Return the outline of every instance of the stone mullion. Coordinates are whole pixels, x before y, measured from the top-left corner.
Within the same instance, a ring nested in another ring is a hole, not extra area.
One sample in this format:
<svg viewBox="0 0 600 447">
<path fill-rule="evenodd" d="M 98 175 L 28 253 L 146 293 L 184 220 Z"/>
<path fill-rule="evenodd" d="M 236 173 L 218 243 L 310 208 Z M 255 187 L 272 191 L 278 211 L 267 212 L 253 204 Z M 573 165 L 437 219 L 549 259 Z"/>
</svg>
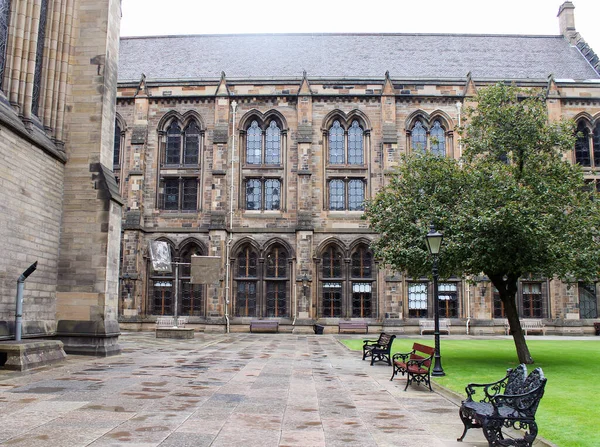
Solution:
<svg viewBox="0 0 600 447">
<path fill-rule="evenodd" d="M 21 75 L 19 79 L 17 102 L 21 107 L 20 113 L 25 117 L 30 116 L 30 110 L 35 68 L 35 41 L 37 37 L 37 30 L 34 30 L 36 26 L 39 26 L 39 8 L 35 12 L 34 1 L 30 0 L 26 6 L 25 18 L 25 24 L 21 49 L 20 71 Z M 29 85 L 29 100 L 26 105 L 28 85 Z M 31 55 L 32 49 L 34 55 L 32 62 Z"/>
<path fill-rule="evenodd" d="M 23 112 L 23 116 L 25 120 L 31 120 L 33 103 L 33 93 L 35 81 L 36 61 L 41 13 L 41 0 L 35 0 L 32 7 L 33 13 L 31 24 L 27 67 L 26 82 L 24 91 Z"/>
<path fill-rule="evenodd" d="M 43 94 L 40 99 L 39 113 L 38 117 L 46 129 L 54 133 L 54 129 L 51 125 L 51 120 L 55 103 L 55 85 L 57 74 L 57 67 L 59 55 L 58 50 L 59 29 L 62 25 L 61 16 L 62 1 L 58 0 L 54 0 L 49 7 L 48 12 L 49 17 L 47 21 L 47 44 L 44 50 L 48 52 L 43 56 L 46 63 L 46 75 L 44 78 Z"/>
<path fill-rule="evenodd" d="M 58 84 L 58 97 L 56 111 L 56 122 L 53 126 L 56 140 L 63 141 L 65 110 L 64 106 L 66 101 L 67 79 L 69 64 L 69 57 L 71 49 L 73 46 L 72 39 L 74 39 L 72 33 L 74 10 L 74 0 L 67 0 L 64 29 L 60 41 L 63 49 L 57 54 L 61 54 L 60 77 Z"/>
</svg>

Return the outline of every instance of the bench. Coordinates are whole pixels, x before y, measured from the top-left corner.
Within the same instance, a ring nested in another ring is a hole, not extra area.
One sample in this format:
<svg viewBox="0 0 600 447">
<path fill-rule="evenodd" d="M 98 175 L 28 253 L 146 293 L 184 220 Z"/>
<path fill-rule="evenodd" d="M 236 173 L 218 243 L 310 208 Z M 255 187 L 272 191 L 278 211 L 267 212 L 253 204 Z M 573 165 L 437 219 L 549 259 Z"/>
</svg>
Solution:
<svg viewBox="0 0 600 447">
<path fill-rule="evenodd" d="M 593 323 L 594 327 L 595 334 L 596 336 L 600 335 L 600 323 L 596 322 Z"/>
<path fill-rule="evenodd" d="M 418 343 L 414 343 L 411 352 L 407 353 L 395 353 L 392 358 L 393 367 L 392 380 L 397 373 L 401 373 L 402 376 L 407 375 L 407 382 L 404 391 L 406 391 L 409 385 L 413 382 L 419 384 L 423 383 L 429 387 L 430 391 L 433 391 L 431 386 L 430 377 L 430 370 L 433 363 L 434 348 L 424 345 Z"/>
<path fill-rule="evenodd" d="M 175 320 L 173 316 L 159 316 L 156 320 L 156 328 L 168 328 L 175 327 Z M 177 327 L 183 328 L 188 322 L 188 317 L 177 317 Z"/>
<path fill-rule="evenodd" d="M 371 357 L 371 366 L 378 361 L 384 361 L 391 366 L 391 348 L 396 335 L 392 335 L 382 332 L 377 340 L 364 340 L 363 345 L 363 362 L 367 357 Z"/>
<path fill-rule="evenodd" d="M 250 332 L 253 333 L 259 332 L 264 333 L 278 333 L 278 327 L 279 323 L 277 321 L 259 320 L 257 321 L 251 321 L 250 326 Z"/>
<path fill-rule="evenodd" d="M 420 333 L 422 336 L 424 332 L 435 332 L 435 321 L 428 319 L 423 319 L 419 321 Z M 446 319 L 439 319 L 439 333 L 444 332 L 449 335 L 450 333 L 449 326 L 450 328 L 450 321 Z"/>
<path fill-rule="evenodd" d="M 338 333 L 342 333 L 342 331 L 346 332 L 346 331 L 354 333 L 368 333 L 368 324 L 365 322 L 338 322 Z"/>
<path fill-rule="evenodd" d="M 464 431 L 458 441 L 462 441 L 470 428 L 481 428 L 490 446 L 516 446 L 531 447 L 537 435 L 538 429 L 535 420 L 535 414 L 540 401 L 544 393 L 546 381 L 541 368 L 537 368 L 527 376 L 526 365 L 522 364 L 516 368 L 508 370 L 506 376 L 501 380 L 486 384 L 470 384 L 466 386 L 467 399 L 462 402 L 459 412 L 460 417 L 464 425 Z M 502 427 L 524 431 L 522 438 L 513 439 L 503 436 Z"/>
<path fill-rule="evenodd" d="M 542 333 L 542 335 L 545 335 L 546 329 L 544 324 L 541 319 L 521 319 L 520 321 L 521 327 L 525 334 L 528 335 L 528 331 L 537 331 Z"/>
</svg>

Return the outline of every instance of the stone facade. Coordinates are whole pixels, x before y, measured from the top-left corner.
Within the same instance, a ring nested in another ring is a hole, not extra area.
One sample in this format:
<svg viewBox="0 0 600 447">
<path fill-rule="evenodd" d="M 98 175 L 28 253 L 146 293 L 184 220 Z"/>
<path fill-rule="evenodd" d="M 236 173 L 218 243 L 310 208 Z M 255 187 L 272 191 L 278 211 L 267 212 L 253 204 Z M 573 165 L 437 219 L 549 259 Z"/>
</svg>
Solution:
<svg viewBox="0 0 600 447">
<path fill-rule="evenodd" d="M 38 261 L 37 270 L 26 280 L 23 319 L 24 337 L 57 335 L 62 338 L 68 353 L 73 343 L 79 352 L 104 355 L 118 352 L 117 302 L 121 222 L 121 200 L 112 170 L 112 159 L 121 9 L 119 0 L 94 1 L 90 0 L 62 1 L 11 0 L 2 2 L 2 37 L 5 43 L 1 56 L 0 125 L 0 150 L 3 162 L 0 166 L 0 181 L 3 186 L 0 226 L 3 253 L 0 277 L 0 338 L 14 337 L 15 285 L 18 277 L 33 261 Z"/>
<path fill-rule="evenodd" d="M 402 156 L 421 144 L 428 150 L 437 150 L 443 142 L 445 156 L 459 157 L 462 151 L 456 130 L 462 107 L 468 104 L 476 90 L 495 81 L 466 75 L 462 78 L 395 78 L 390 75 L 332 77 L 303 75 L 292 78 L 276 72 L 267 77 L 204 77 L 202 72 L 184 79 L 141 75 L 147 68 L 136 62 L 121 60 L 116 119 L 121 133 L 114 162 L 126 208 L 123 222 L 120 323 L 130 329 L 149 328 L 158 315 L 185 315 L 196 329 L 244 331 L 253 319 L 277 319 L 281 331 L 312 331 L 312 324 L 336 325 L 340 320 L 359 319 L 377 327 L 416 333 L 419 318 L 432 318 L 432 286 L 427 281 L 392 272 L 372 258 L 368 247 L 375 236 L 353 201 L 373 197 L 393 173 Z M 586 291 L 586 318 L 579 314 L 583 285 L 566 285 L 550 279 L 523 278 L 518 301 L 523 318 L 543 318 L 551 333 L 591 333 L 598 306 L 598 286 Z M 451 332 L 504 333 L 502 309 L 494 307 L 493 289 L 485 277 L 474 284 L 453 277 L 443 283 L 442 315 L 452 319 Z M 590 70 L 592 81 L 548 78 L 510 81 L 547 91 L 550 119 L 563 117 L 586 121 L 591 147 L 600 143 L 593 134 L 600 131 L 600 74 Z M 223 275 L 217 284 L 191 285 L 188 265 L 193 254 L 221 257 Z M 172 273 L 154 273 L 147 244 L 158 239 L 169 244 L 174 263 Z M 140 53 L 167 45 L 159 38 L 139 38 L 121 42 Z M 573 10 L 567 1 L 561 8 L 561 22 L 571 23 Z M 203 68 L 201 56 L 188 60 L 189 65 Z M 139 81 L 133 82 L 127 76 L 139 67 Z M 202 37 L 197 41 L 211 49 L 210 37 Z M 591 167 L 586 172 L 591 181 L 597 181 Z M 244 36 L 232 36 L 243 46 Z M 222 53 L 224 71 L 229 56 Z M 198 148 L 186 159 L 189 148 Z M 337 154 L 338 143 L 346 152 Z M 122 54 L 135 58 L 129 50 Z"/>
</svg>

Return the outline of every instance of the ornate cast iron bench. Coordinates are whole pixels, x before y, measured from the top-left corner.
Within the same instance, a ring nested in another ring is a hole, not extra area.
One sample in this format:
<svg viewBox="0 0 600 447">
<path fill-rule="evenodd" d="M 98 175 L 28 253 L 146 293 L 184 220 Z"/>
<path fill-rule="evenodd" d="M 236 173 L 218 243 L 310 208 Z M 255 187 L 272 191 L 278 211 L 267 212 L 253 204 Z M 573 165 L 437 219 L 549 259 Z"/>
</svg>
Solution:
<svg viewBox="0 0 600 447">
<path fill-rule="evenodd" d="M 520 321 L 522 330 L 524 331 L 525 335 L 528 335 L 528 331 L 538 331 L 545 335 L 546 329 L 544 324 L 541 319 L 521 319 Z"/>
<path fill-rule="evenodd" d="M 396 335 L 392 335 L 382 332 L 377 340 L 364 340 L 363 349 L 363 360 L 370 356 L 371 360 L 371 366 L 378 361 L 385 361 L 389 365 L 391 365 L 391 348 Z"/>
<path fill-rule="evenodd" d="M 496 382 L 485 384 L 470 384 L 466 387 L 467 399 L 463 401 L 459 411 L 460 417 L 464 425 L 464 430 L 458 441 L 462 441 L 470 428 L 482 428 L 490 447 L 505 446 L 531 447 L 537 435 L 538 430 L 535 420 L 535 414 L 540 401 L 543 395 L 547 379 L 543 375 L 541 368 L 537 368 L 527 376 L 526 365 L 522 364 L 515 368 L 508 370 L 504 378 Z M 503 427 L 524 431 L 522 439 L 504 438 L 502 431 Z"/>
<path fill-rule="evenodd" d="M 434 332 L 435 329 L 434 320 L 427 319 L 423 319 L 419 321 L 420 333 L 422 336 L 424 332 Z M 439 319 L 439 329 L 440 333 L 444 332 L 449 335 L 450 333 L 449 326 L 450 328 L 450 321 L 446 319 Z"/>
<path fill-rule="evenodd" d="M 278 327 L 279 323 L 277 321 L 261 320 L 251 321 L 250 326 L 250 332 L 253 333 L 259 332 L 266 333 L 264 332 L 274 333 L 278 333 Z"/>
<path fill-rule="evenodd" d="M 342 331 L 346 332 L 346 331 L 354 333 L 368 333 L 368 324 L 365 322 L 356 322 L 338 322 L 338 333 L 342 333 Z"/>
<path fill-rule="evenodd" d="M 393 368 L 392 381 L 396 373 L 407 374 L 407 382 L 404 390 L 406 391 L 409 385 L 413 382 L 419 384 L 423 383 L 429 387 L 430 391 L 433 391 L 430 382 L 430 370 L 433 363 L 434 348 L 424 345 L 418 343 L 414 343 L 411 352 L 407 353 L 395 353 L 392 358 Z"/>
</svg>

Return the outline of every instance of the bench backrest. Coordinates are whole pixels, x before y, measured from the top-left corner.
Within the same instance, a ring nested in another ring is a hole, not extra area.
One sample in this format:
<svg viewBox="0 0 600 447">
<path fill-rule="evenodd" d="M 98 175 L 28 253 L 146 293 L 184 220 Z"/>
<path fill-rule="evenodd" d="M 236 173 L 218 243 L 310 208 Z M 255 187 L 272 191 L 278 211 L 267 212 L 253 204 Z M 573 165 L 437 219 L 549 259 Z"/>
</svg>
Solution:
<svg viewBox="0 0 600 447">
<path fill-rule="evenodd" d="M 518 410 L 531 417 L 535 415 L 540 401 L 544 393 L 545 387 L 547 380 L 544 376 L 542 369 L 538 367 L 528 375 L 519 393 L 520 394 L 525 396 L 515 399 L 513 406 Z"/>
<path fill-rule="evenodd" d="M 519 391 L 523 386 L 527 377 L 527 369 L 525 364 L 520 364 L 515 368 L 507 370 L 507 373 L 504 390 L 504 394 L 512 395 L 517 394 L 521 394 Z"/>
<path fill-rule="evenodd" d="M 432 363 L 432 359 L 435 349 L 431 347 L 417 343 L 413 343 L 413 351 L 410 356 L 410 360 L 418 360 L 429 359 L 422 363 L 423 367 L 429 368 Z"/>
<path fill-rule="evenodd" d="M 396 336 L 395 335 L 387 334 L 382 332 L 379 337 L 377 344 L 381 346 L 388 346 L 393 340 Z"/>
</svg>

